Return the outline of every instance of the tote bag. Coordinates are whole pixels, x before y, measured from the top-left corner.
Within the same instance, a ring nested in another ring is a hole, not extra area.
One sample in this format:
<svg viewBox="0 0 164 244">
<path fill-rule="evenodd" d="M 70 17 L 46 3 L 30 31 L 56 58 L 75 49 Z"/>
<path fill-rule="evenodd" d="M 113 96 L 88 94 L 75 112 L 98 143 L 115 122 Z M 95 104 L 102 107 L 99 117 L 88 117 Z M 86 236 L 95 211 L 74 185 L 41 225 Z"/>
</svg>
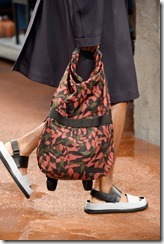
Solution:
<svg viewBox="0 0 164 244">
<path fill-rule="evenodd" d="M 113 135 L 113 127 L 111 115 L 111 110 L 110 97 L 107 86 L 102 59 L 102 54 L 99 49 L 96 50 L 94 55 L 95 61 L 95 67 L 88 80 L 83 80 L 76 72 L 76 68 L 79 56 L 79 49 L 77 49 L 72 53 L 72 57 L 60 82 L 57 90 L 54 94 L 51 103 L 50 109 L 37 149 L 37 154 L 38 164 L 41 171 L 49 177 L 57 179 L 70 180 L 92 180 L 107 175 L 112 165 L 114 156 Z"/>
</svg>

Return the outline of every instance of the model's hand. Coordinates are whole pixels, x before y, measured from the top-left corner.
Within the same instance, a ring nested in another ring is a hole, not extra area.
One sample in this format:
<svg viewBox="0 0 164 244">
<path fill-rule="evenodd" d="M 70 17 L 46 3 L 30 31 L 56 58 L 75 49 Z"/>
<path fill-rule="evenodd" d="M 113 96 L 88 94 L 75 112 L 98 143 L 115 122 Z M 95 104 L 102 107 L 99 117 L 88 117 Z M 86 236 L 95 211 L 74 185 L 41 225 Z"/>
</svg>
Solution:
<svg viewBox="0 0 164 244">
<path fill-rule="evenodd" d="M 80 50 L 90 52 L 95 52 L 96 48 L 97 48 L 100 46 L 98 45 L 94 46 L 82 47 L 80 47 Z"/>
</svg>

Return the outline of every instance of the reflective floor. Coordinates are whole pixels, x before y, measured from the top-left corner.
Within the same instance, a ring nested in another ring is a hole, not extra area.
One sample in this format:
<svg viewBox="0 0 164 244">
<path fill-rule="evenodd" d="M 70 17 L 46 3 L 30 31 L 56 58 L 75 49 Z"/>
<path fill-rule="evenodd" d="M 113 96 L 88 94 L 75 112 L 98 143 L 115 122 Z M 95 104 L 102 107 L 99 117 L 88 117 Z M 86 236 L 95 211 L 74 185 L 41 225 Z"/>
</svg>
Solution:
<svg viewBox="0 0 164 244">
<path fill-rule="evenodd" d="M 29 176 L 34 192 L 30 199 L 26 199 L 17 187 L 0 161 L 0 239 L 3 240 L 160 240 L 160 151 L 159 147 L 133 137 L 132 115 L 132 104 L 128 111 L 128 117 L 126 122 L 125 131 L 120 148 L 119 155 L 116 164 L 114 182 L 122 191 L 135 195 L 145 196 L 148 200 L 149 206 L 147 210 L 135 213 L 119 214 L 87 215 L 83 210 L 85 202 L 88 197 L 88 193 L 83 190 L 82 185 L 80 181 L 59 181 L 57 189 L 54 193 L 47 191 L 45 183 L 45 177 L 39 170 L 37 165 L 35 152 L 30 156 Z M 32 82 L 16 72 L 10 72 L 12 64 L 1 60 L 0 63 L 0 140 L 5 142 L 11 139 L 19 137 L 33 129 L 43 121 L 47 113 L 54 88 Z"/>
</svg>

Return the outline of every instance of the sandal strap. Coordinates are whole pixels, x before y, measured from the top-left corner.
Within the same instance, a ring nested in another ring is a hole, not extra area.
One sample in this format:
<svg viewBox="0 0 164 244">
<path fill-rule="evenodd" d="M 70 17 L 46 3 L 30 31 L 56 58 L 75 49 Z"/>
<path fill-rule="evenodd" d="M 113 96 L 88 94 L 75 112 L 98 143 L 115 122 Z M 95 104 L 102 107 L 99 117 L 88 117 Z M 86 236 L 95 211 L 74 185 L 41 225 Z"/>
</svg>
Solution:
<svg viewBox="0 0 164 244">
<path fill-rule="evenodd" d="M 29 157 L 27 156 L 20 156 L 20 152 L 17 141 L 16 140 L 12 140 L 11 143 L 12 148 L 13 152 L 13 155 L 12 156 L 18 168 L 26 168 L 28 167 L 28 163 Z"/>
<path fill-rule="evenodd" d="M 28 163 L 29 157 L 27 156 L 21 156 L 13 155 L 12 157 L 14 160 L 18 168 L 28 168 Z"/>
<path fill-rule="evenodd" d="M 15 140 L 11 140 L 13 141 L 10 141 L 13 152 L 13 156 L 17 156 L 15 155 L 20 156 L 20 153 L 17 141 Z"/>
<path fill-rule="evenodd" d="M 90 194 L 94 197 L 100 200 L 107 201 L 105 202 L 110 202 L 114 203 L 119 202 L 121 197 L 122 193 L 117 187 L 113 186 L 111 189 L 110 193 L 106 193 L 102 192 L 92 189 Z"/>
</svg>

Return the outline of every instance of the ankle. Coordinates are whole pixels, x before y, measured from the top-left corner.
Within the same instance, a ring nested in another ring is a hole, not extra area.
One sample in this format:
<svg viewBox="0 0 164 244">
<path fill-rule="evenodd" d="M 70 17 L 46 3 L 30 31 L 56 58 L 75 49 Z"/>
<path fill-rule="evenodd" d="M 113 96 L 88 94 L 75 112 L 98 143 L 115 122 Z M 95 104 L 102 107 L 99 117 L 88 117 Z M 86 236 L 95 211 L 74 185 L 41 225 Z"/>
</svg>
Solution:
<svg viewBox="0 0 164 244">
<path fill-rule="evenodd" d="M 5 146 L 10 155 L 13 156 L 13 151 L 10 140 L 9 142 L 5 143 Z M 19 168 L 19 170 L 22 175 L 26 175 L 27 173 L 27 168 Z M 23 156 L 28 156 L 30 155 L 25 155 L 22 151 L 21 149 L 20 151 L 20 145 L 18 144 L 20 152 L 20 155 Z"/>
<path fill-rule="evenodd" d="M 29 145 L 28 147 L 27 143 L 23 142 L 20 141 L 22 140 L 17 140 L 20 152 L 20 155 L 23 156 L 28 156 L 32 153 L 29 152 Z"/>
<path fill-rule="evenodd" d="M 105 193 L 109 193 L 113 185 L 113 178 L 111 177 L 102 177 L 102 178 L 95 180 L 93 188 L 94 189 L 98 191 L 104 192 Z"/>
<path fill-rule="evenodd" d="M 31 154 L 28 148 L 27 143 L 26 145 L 23 141 L 22 143 L 19 139 L 17 141 L 19 149 L 20 155 L 21 156 L 29 156 Z M 10 140 L 9 142 L 5 143 L 5 146 L 10 155 L 13 156 L 13 152 Z"/>
<path fill-rule="evenodd" d="M 112 177 L 102 177 L 102 178 L 95 180 L 93 188 L 94 189 L 101 192 L 108 193 L 110 192 L 113 185 L 113 181 Z M 104 202 L 92 196 L 90 196 L 90 201 L 91 203 L 95 203 Z"/>
</svg>

